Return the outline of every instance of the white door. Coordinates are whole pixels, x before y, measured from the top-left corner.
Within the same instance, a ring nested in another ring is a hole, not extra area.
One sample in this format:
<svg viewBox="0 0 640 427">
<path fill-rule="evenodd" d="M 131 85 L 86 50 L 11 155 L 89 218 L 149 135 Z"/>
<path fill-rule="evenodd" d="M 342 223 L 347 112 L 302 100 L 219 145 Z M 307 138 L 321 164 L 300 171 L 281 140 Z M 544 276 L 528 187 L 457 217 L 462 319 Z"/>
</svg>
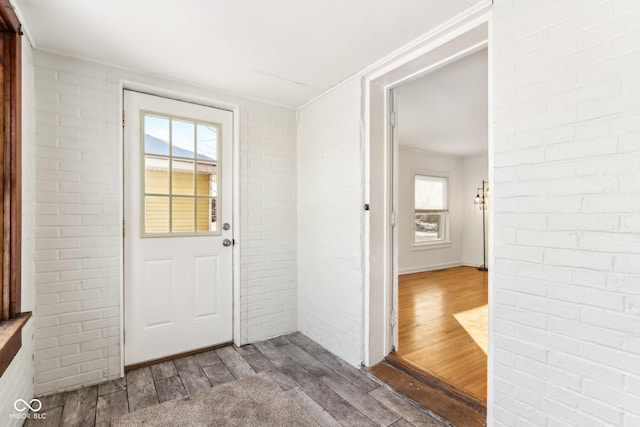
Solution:
<svg viewBox="0 0 640 427">
<path fill-rule="evenodd" d="M 233 238 L 232 215 L 232 112 L 126 90 L 124 94 L 125 123 L 124 128 L 124 281 L 125 365 L 131 365 L 232 341 L 232 245 Z"/>
</svg>

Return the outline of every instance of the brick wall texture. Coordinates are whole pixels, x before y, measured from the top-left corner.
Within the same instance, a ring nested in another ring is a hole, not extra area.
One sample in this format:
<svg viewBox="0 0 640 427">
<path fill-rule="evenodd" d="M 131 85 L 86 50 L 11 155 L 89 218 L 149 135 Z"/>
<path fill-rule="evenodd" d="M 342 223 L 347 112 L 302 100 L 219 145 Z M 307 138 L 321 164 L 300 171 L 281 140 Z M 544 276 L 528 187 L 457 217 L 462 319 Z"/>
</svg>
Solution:
<svg viewBox="0 0 640 427">
<path fill-rule="evenodd" d="M 362 177 L 361 96 L 360 78 L 353 78 L 347 83 L 300 109 L 298 127 L 298 186 L 299 211 L 298 220 L 299 238 L 298 242 L 299 324 L 300 330 L 353 365 L 359 365 L 363 358 L 364 335 L 363 326 L 364 281 L 363 276 L 363 226 L 364 222 Z"/>
<path fill-rule="evenodd" d="M 494 6 L 493 47 L 494 56 L 495 136 L 493 198 L 494 224 L 494 325 L 493 405 L 490 410 L 498 426 L 640 426 L 640 222 L 640 3 L 636 1 L 545 1 L 497 0 Z"/>
<path fill-rule="evenodd" d="M 36 115 L 36 180 L 35 237 L 36 276 L 35 385 L 37 395 L 73 388 L 120 376 L 120 346 L 121 191 L 120 152 L 120 83 L 122 79 L 131 80 L 240 106 L 240 179 L 240 256 L 240 314 L 240 342 L 244 343 L 297 330 L 296 237 L 296 170 L 295 111 L 173 82 L 164 81 L 36 50 L 35 61 Z"/>
</svg>

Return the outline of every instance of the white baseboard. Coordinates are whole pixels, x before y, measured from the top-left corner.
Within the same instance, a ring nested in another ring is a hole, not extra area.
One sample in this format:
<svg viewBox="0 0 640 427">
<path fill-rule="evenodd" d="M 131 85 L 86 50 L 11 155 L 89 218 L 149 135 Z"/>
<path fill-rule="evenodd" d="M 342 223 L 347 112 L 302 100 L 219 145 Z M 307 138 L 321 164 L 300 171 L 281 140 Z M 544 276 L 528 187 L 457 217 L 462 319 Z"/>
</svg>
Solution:
<svg viewBox="0 0 640 427">
<path fill-rule="evenodd" d="M 400 275 L 417 273 L 431 271 L 449 268 L 462 266 L 466 265 L 463 262 L 459 261 L 458 262 L 442 264 L 427 266 L 411 268 L 399 269 L 398 274 Z"/>
<path fill-rule="evenodd" d="M 483 264 L 482 260 L 474 262 L 468 261 L 463 261 L 462 264 L 463 266 L 472 267 L 478 267 L 483 265 Z"/>
</svg>

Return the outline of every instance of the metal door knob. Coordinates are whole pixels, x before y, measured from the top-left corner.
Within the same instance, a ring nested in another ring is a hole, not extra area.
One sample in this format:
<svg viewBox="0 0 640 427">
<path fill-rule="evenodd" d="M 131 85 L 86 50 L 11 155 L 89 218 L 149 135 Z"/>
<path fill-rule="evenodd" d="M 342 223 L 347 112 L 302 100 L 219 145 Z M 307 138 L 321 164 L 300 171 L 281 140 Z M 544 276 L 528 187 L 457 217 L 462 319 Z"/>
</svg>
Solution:
<svg viewBox="0 0 640 427">
<path fill-rule="evenodd" d="M 223 246 L 227 247 L 231 245 L 231 241 L 228 239 L 224 239 L 223 242 Z"/>
</svg>

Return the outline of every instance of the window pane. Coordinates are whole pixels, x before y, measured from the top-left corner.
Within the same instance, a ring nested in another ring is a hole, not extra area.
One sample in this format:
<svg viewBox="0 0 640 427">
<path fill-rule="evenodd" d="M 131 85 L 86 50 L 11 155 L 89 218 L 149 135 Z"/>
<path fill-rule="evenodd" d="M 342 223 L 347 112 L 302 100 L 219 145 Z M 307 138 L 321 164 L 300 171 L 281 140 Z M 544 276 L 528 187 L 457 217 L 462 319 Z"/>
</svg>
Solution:
<svg viewBox="0 0 640 427">
<path fill-rule="evenodd" d="M 172 159 L 172 193 L 175 195 L 195 195 L 194 168 L 195 163 L 191 161 Z"/>
<path fill-rule="evenodd" d="M 437 240 L 442 240 L 444 227 L 442 214 L 415 214 L 415 242 L 421 242 Z"/>
<path fill-rule="evenodd" d="M 149 234 L 209 232 L 218 232 L 217 219 L 217 201 L 219 196 L 218 165 L 220 124 L 209 124 L 164 116 L 160 114 L 149 113 L 143 116 L 144 136 L 143 156 L 144 166 L 144 195 L 143 199 L 144 219 L 144 231 Z"/>
<path fill-rule="evenodd" d="M 169 119 L 150 115 L 144 115 L 144 147 L 145 152 L 150 154 L 169 155 Z"/>
<path fill-rule="evenodd" d="M 173 119 L 172 122 L 172 156 L 186 157 L 191 158 L 195 157 L 194 151 L 195 139 L 195 123 L 177 120 Z"/>
<path fill-rule="evenodd" d="M 145 199 L 145 233 L 169 233 L 169 214 L 170 210 L 169 203 L 170 197 L 147 196 Z"/>
<path fill-rule="evenodd" d="M 145 193 L 162 194 L 169 194 L 169 160 L 166 158 L 162 158 L 147 156 L 145 156 Z"/>
<path fill-rule="evenodd" d="M 446 185 L 446 178 L 415 175 L 415 209 L 434 210 L 443 210 L 447 209 L 447 203 L 446 196 L 447 192 Z"/>
<path fill-rule="evenodd" d="M 197 231 L 213 231 L 211 232 L 217 231 L 217 212 L 216 199 L 202 198 L 197 198 Z"/>
<path fill-rule="evenodd" d="M 200 196 L 214 196 L 214 197 L 218 195 L 217 186 L 217 165 L 212 165 L 197 163 L 197 194 Z"/>
<path fill-rule="evenodd" d="M 218 127 L 213 125 L 198 124 L 197 129 L 197 149 L 198 159 L 205 160 L 217 160 L 218 134 Z"/>
<path fill-rule="evenodd" d="M 195 212 L 194 203 L 196 199 L 189 197 L 172 197 L 172 232 L 194 232 Z"/>
</svg>

